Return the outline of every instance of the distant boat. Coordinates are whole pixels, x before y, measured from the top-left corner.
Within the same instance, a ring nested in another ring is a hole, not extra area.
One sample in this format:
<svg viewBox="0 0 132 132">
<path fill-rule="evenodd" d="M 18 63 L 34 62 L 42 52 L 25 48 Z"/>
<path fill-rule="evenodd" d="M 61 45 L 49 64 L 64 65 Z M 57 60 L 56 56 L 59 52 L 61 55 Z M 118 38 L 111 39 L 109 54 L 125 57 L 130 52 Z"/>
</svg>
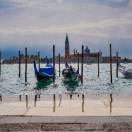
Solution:
<svg viewBox="0 0 132 132">
<path fill-rule="evenodd" d="M 126 68 L 125 66 L 121 66 L 120 64 L 119 69 L 119 70 L 124 76 L 124 77 L 128 78 L 132 78 L 132 68 Z"/>
<path fill-rule="evenodd" d="M 79 70 L 77 69 L 78 70 L 74 70 L 76 69 L 71 66 L 70 67 L 66 61 L 65 66 L 64 70 L 63 68 L 62 74 L 64 78 L 64 79 L 73 80 L 79 80 L 80 78 Z"/>
<path fill-rule="evenodd" d="M 50 64 L 48 62 L 44 68 L 39 68 L 41 69 L 37 70 L 36 62 L 34 60 L 34 70 L 36 78 L 38 81 L 44 80 L 48 80 L 53 78 L 53 71 L 54 73 L 53 66 Z"/>
</svg>

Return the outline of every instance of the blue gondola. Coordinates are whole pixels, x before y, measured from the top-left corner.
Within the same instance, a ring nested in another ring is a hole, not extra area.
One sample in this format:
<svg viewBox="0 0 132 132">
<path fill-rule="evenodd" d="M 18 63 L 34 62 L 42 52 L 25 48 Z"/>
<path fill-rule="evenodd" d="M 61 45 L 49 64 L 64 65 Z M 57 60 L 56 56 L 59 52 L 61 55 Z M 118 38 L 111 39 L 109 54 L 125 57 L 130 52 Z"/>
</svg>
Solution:
<svg viewBox="0 0 132 132">
<path fill-rule="evenodd" d="M 36 78 L 38 81 L 44 80 L 48 80 L 53 78 L 53 76 L 54 70 L 52 65 L 48 63 L 46 65 L 44 68 L 39 68 L 41 69 L 37 70 L 36 62 L 34 60 L 34 70 Z"/>
</svg>

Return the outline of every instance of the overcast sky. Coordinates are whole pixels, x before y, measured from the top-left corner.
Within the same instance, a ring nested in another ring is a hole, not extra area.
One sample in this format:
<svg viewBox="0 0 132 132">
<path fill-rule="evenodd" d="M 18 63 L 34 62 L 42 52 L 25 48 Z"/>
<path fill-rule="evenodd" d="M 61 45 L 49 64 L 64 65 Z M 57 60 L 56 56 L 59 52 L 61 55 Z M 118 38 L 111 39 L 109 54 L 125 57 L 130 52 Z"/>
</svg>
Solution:
<svg viewBox="0 0 132 132">
<path fill-rule="evenodd" d="M 52 49 L 52 45 L 55 44 L 57 51 L 57 55 L 60 51 L 62 54 L 64 50 L 64 46 L 65 36 L 67 32 L 68 34 L 70 43 L 71 53 L 73 48 L 80 50 L 82 44 L 87 45 L 93 51 L 102 50 L 104 55 L 108 55 L 109 42 L 113 44 L 113 55 L 117 50 L 121 56 L 132 57 L 132 0 L 0 0 L 0 47 L 5 53 L 8 56 L 16 54 L 18 49 L 23 49 L 26 45 L 30 52 L 36 52 L 40 50 L 42 55 L 50 55 Z"/>
</svg>

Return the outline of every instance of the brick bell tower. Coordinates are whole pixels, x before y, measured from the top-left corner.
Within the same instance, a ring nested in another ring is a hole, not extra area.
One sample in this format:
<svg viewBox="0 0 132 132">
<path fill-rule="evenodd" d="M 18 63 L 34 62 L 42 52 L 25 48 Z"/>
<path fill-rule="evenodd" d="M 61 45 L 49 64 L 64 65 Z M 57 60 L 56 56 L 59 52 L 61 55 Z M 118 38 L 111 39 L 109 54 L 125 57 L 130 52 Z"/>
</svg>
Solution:
<svg viewBox="0 0 132 132">
<path fill-rule="evenodd" d="M 69 42 L 68 35 L 66 33 L 65 46 L 65 59 L 69 59 L 70 51 Z"/>
</svg>

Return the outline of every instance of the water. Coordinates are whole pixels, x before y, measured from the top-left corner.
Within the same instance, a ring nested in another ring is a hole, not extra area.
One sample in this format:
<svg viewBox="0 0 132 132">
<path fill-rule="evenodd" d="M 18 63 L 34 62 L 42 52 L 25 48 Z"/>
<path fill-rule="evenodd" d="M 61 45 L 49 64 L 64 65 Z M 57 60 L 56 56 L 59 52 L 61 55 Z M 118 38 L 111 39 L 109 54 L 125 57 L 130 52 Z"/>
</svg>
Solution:
<svg viewBox="0 0 132 132">
<path fill-rule="evenodd" d="M 60 94 L 72 92 L 73 93 L 83 93 L 88 95 L 89 96 L 106 96 L 110 94 L 112 94 L 116 96 L 123 96 L 127 97 L 132 96 L 132 79 L 125 79 L 119 72 L 119 77 L 117 80 L 116 75 L 116 66 L 117 65 L 113 64 L 113 84 L 110 84 L 109 64 L 100 64 L 100 78 L 97 77 L 97 64 L 94 64 L 90 65 L 84 64 L 84 84 L 82 85 L 77 83 L 73 83 L 65 84 L 63 81 L 63 76 L 59 77 L 58 68 L 58 64 L 56 64 L 56 75 L 57 75 L 55 84 L 53 85 L 52 81 L 46 84 L 37 83 L 34 73 L 33 66 L 32 64 L 28 64 L 28 84 L 29 85 L 25 86 L 24 81 L 25 66 L 26 65 L 22 64 L 22 69 L 21 71 L 22 75 L 21 79 L 18 79 L 18 64 L 6 65 L 7 64 L 3 65 L 2 66 L 2 75 L 0 79 L 0 93 L 3 95 L 16 95 L 23 94 L 21 95 L 28 94 L 34 94 L 40 92 L 38 93 L 45 94 L 54 94 L 52 93 Z M 64 64 L 61 64 L 61 71 L 64 67 Z M 77 64 L 72 64 L 73 66 L 77 68 Z M 36 86 L 38 88 L 39 86 L 39 90 L 36 90 Z M 132 66 L 132 64 L 125 64 L 131 66 Z M 45 64 L 41 64 L 41 68 L 43 65 Z"/>
</svg>

